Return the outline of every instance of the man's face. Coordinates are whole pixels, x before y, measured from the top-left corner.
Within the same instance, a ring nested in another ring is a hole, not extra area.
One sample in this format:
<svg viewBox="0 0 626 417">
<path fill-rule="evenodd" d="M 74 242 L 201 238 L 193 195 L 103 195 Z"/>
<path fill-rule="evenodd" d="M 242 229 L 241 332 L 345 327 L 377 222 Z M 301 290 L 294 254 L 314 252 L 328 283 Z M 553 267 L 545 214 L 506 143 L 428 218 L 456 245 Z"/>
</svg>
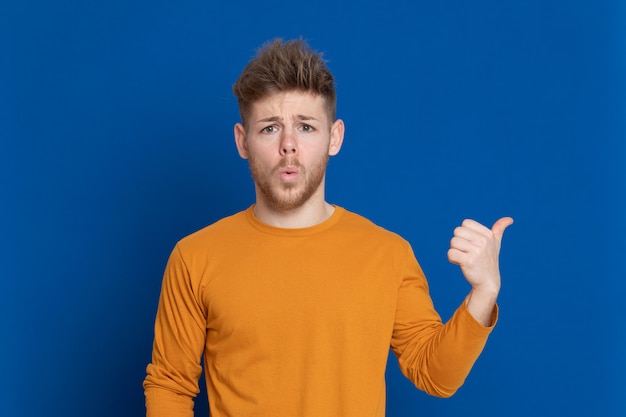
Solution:
<svg viewBox="0 0 626 417">
<path fill-rule="evenodd" d="M 343 125 L 341 121 L 332 122 L 328 120 L 324 99 L 320 96 L 294 91 L 276 93 L 254 103 L 251 107 L 246 129 L 241 124 L 235 125 L 235 136 L 240 155 L 248 160 L 257 191 L 257 203 L 265 203 L 273 209 L 281 211 L 291 210 L 300 207 L 313 198 L 324 200 L 324 181 L 326 168 L 329 156 L 334 155 L 339 151 L 343 137 Z"/>
</svg>

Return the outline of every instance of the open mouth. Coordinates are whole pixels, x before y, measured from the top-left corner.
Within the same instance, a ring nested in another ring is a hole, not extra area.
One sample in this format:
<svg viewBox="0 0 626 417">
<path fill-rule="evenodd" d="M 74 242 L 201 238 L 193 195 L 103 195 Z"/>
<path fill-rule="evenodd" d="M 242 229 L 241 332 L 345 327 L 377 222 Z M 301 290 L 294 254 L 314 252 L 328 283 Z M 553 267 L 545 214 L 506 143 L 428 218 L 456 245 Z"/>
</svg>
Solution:
<svg viewBox="0 0 626 417">
<path fill-rule="evenodd" d="M 279 169 L 278 173 L 281 179 L 284 180 L 289 181 L 293 181 L 297 179 L 299 175 L 300 171 L 297 167 L 293 166 L 289 166 Z"/>
<path fill-rule="evenodd" d="M 283 167 L 279 169 L 279 173 L 282 174 L 288 174 L 290 175 L 299 173 L 299 169 L 295 166 L 291 165 L 289 166 Z"/>
</svg>

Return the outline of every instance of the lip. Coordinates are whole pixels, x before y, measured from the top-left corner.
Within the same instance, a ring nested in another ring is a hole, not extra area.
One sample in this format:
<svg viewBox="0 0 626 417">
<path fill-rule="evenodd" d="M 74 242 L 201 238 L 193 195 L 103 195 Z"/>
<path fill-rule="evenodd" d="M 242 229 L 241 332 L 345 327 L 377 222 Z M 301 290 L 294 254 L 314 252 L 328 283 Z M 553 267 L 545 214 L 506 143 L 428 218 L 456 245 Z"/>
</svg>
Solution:
<svg viewBox="0 0 626 417">
<path fill-rule="evenodd" d="M 283 167 L 278 170 L 278 174 L 281 179 L 282 180 L 286 182 L 291 182 L 296 181 L 300 174 L 300 170 L 295 166 L 285 166 L 287 167 Z"/>
<path fill-rule="evenodd" d="M 299 173 L 299 169 L 295 166 L 287 166 L 279 169 L 279 174 L 297 174 Z"/>
</svg>

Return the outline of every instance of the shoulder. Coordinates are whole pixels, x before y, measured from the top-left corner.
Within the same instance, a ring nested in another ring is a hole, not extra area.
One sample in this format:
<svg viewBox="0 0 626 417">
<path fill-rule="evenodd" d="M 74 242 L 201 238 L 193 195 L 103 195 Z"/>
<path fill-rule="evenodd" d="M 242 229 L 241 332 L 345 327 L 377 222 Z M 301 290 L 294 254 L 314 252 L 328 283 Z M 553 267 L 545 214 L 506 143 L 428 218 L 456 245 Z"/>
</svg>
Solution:
<svg viewBox="0 0 626 417">
<path fill-rule="evenodd" d="M 391 275 L 401 278 L 406 276 L 423 275 L 417 261 L 410 243 L 400 235 L 381 226 L 361 215 L 345 210 L 342 215 L 339 227 L 344 235 L 339 238 L 343 247 L 352 249 L 351 252 L 358 252 L 366 256 L 365 262 L 373 261 L 378 262 L 378 266 L 384 265 L 394 271 Z"/>
<path fill-rule="evenodd" d="M 338 207 L 342 211 L 341 216 L 340 227 L 351 234 L 358 238 L 365 239 L 370 239 L 381 244 L 391 244 L 405 247 L 409 245 L 407 241 L 402 236 L 375 223 L 371 220 L 361 215 L 348 210 L 344 208 Z"/>
<path fill-rule="evenodd" d="M 186 236 L 177 242 L 177 246 L 186 250 L 192 250 L 199 247 L 206 247 L 207 244 L 211 244 L 215 242 L 223 242 L 229 239 L 237 239 L 248 225 L 246 214 L 247 209 L 223 218 L 197 231 Z"/>
</svg>

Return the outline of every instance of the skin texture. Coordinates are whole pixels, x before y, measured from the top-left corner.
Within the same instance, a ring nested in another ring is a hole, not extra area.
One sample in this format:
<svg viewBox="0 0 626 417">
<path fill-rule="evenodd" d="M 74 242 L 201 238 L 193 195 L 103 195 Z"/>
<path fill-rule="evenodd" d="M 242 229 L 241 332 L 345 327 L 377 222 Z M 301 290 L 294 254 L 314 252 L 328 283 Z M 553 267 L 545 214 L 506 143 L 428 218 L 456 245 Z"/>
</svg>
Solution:
<svg viewBox="0 0 626 417">
<path fill-rule="evenodd" d="M 241 157 L 249 160 L 251 172 L 255 183 L 256 198 L 255 213 L 259 220 L 274 226 L 289 228 L 305 227 L 320 223 L 329 217 L 335 209 L 325 201 L 324 190 L 326 166 L 330 156 L 336 155 L 339 151 L 343 140 L 344 126 L 341 120 L 331 122 L 328 118 L 322 97 L 300 92 L 293 91 L 276 93 L 252 104 L 247 126 L 236 124 L 234 130 L 236 144 Z"/>
<path fill-rule="evenodd" d="M 326 168 L 329 157 L 337 154 L 341 148 L 345 129 L 342 120 L 329 121 L 323 97 L 299 91 L 286 91 L 270 95 L 252 104 L 247 126 L 237 123 L 234 128 L 235 141 L 241 158 L 248 159 L 255 184 L 256 199 L 255 212 L 258 219 L 269 225 L 286 228 L 301 228 L 318 224 L 330 217 L 335 208 L 325 201 L 324 190 Z M 494 224 L 491 229 L 473 220 L 466 219 L 455 229 L 448 253 L 448 261 L 459 266 L 472 288 L 466 300 L 468 309 L 474 318 L 485 326 L 491 325 L 500 288 L 499 254 L 504 230 L 514 222 L 511 217 L 503 217 Z"/>
<path fill-rule="evenodd" d="M 501 280 L 498 259 L 504 230 L 513 223 L 513 219 L 509 217 L 504 217 L 495 222 L 491 229 L 473 220 L 466 219 L 460 226 L 455 229 L 448 253 L 448 258 L 451 263 L 459 265 L 466 279 L 473 288 L 467 298 L 468 309 L 477 321 L 486 326 L 491 324 L 497 297 L 500 290 Z"/>
</svg>

